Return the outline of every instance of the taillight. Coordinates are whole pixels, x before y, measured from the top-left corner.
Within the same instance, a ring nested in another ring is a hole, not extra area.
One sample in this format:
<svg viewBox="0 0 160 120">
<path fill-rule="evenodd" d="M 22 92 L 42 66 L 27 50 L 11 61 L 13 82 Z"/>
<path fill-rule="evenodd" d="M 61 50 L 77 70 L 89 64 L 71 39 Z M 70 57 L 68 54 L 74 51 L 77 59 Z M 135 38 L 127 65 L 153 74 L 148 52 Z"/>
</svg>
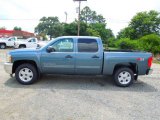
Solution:
<svg viewBox="0 0 160 120">
<path fill-rule="evenodd" d="M 152 55 L 149 59 L 148 57 L 148 67 L 150 68 L 152 64 L 152 59 L 153 61 Z"/>
</svg>

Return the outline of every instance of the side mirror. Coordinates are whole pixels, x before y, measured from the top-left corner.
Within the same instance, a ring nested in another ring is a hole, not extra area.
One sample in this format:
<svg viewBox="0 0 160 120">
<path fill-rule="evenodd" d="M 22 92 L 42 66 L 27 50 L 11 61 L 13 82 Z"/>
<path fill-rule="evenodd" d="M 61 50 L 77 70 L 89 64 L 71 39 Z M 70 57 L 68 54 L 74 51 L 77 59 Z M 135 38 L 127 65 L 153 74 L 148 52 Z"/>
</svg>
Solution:
<svg viewBox="0 0 160 120">
<path fill-rule="evenodd" d="M 51 46 L 50 45 L 47 49 L 47 52 L 51 53 L 49 52 L 55 52 L 55 49 Z"/>
</svg>

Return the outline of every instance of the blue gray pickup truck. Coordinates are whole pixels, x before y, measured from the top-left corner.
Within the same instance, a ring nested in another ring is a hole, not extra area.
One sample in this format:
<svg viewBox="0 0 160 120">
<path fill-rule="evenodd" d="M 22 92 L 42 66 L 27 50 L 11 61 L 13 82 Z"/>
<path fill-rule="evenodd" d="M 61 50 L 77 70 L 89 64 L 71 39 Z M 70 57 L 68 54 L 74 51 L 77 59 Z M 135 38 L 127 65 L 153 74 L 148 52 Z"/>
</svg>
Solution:
<svg viewBox="0 0 160 120">
<path fill-rule="evenodd" d="M 137 80 L 138 75 L 149 75 L 152 71 L 151 67 L 152 61 L 152 54 L 147 52 L 142 52 L 127 50 L 112 51 L 108 50 L 109 51 L 104 51 L 102 41 L 99 37 L 81 36 L 62 36 L 64 37 L 59 37 L 51 41 L 46 45 L 41 48 L 33 49 L 22 49 L 10 51 L 7 56 L 8 59 L 4 66 L 5 71 L 11 75 L 15 73 L 16 80 L 20 83 L 27 85 L 36 82 L 41 74 L 51 74 L 86 75 L 112 75 L 114 80 L 115 84 L 122 87 L 126 87 L 132 84 L 134 80 Z"/>
</svg>

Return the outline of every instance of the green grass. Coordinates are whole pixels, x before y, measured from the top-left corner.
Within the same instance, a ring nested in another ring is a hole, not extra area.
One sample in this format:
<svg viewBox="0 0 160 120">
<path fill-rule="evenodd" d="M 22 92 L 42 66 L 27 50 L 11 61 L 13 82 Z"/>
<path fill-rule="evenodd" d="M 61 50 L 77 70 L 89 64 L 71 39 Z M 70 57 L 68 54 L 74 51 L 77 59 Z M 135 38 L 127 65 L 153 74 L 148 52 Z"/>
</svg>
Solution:
<svg viewBox="0 0 160 120">
<path fill-rule="evenodd" d="M 156 60 L 153 60 L 153 63 L 160 64 L 160 61 Z"/>
</svg>

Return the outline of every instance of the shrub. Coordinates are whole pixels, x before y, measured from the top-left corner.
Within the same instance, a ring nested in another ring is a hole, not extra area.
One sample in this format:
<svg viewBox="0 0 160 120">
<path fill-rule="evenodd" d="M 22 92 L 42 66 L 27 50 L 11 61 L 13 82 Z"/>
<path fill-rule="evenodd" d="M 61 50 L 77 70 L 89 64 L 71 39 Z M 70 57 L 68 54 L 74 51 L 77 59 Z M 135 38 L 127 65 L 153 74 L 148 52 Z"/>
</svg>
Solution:
<svg viewBox="0 0 160 120">
<path fill-rule="evenodd" d="M 136 40 L 131 40 L 128 38 L 123 38 L 119 40 L 117 40 L 115 44 L 117 45 L 115 46 L 121 49 L 134 49 L 132 50 L 138 49 L 138 41 Z"/>
<path fill-rule="evenodd" d="M 154 34 L 150 34 L 150 35 L 143 36 L 143 37 L 139 39 L 140 46 L 140 50 L 141 49 L 145 51 L 151 52 L 155 55 L 159 53 L 160 53 L 160 36 Z"/>
</svg>

